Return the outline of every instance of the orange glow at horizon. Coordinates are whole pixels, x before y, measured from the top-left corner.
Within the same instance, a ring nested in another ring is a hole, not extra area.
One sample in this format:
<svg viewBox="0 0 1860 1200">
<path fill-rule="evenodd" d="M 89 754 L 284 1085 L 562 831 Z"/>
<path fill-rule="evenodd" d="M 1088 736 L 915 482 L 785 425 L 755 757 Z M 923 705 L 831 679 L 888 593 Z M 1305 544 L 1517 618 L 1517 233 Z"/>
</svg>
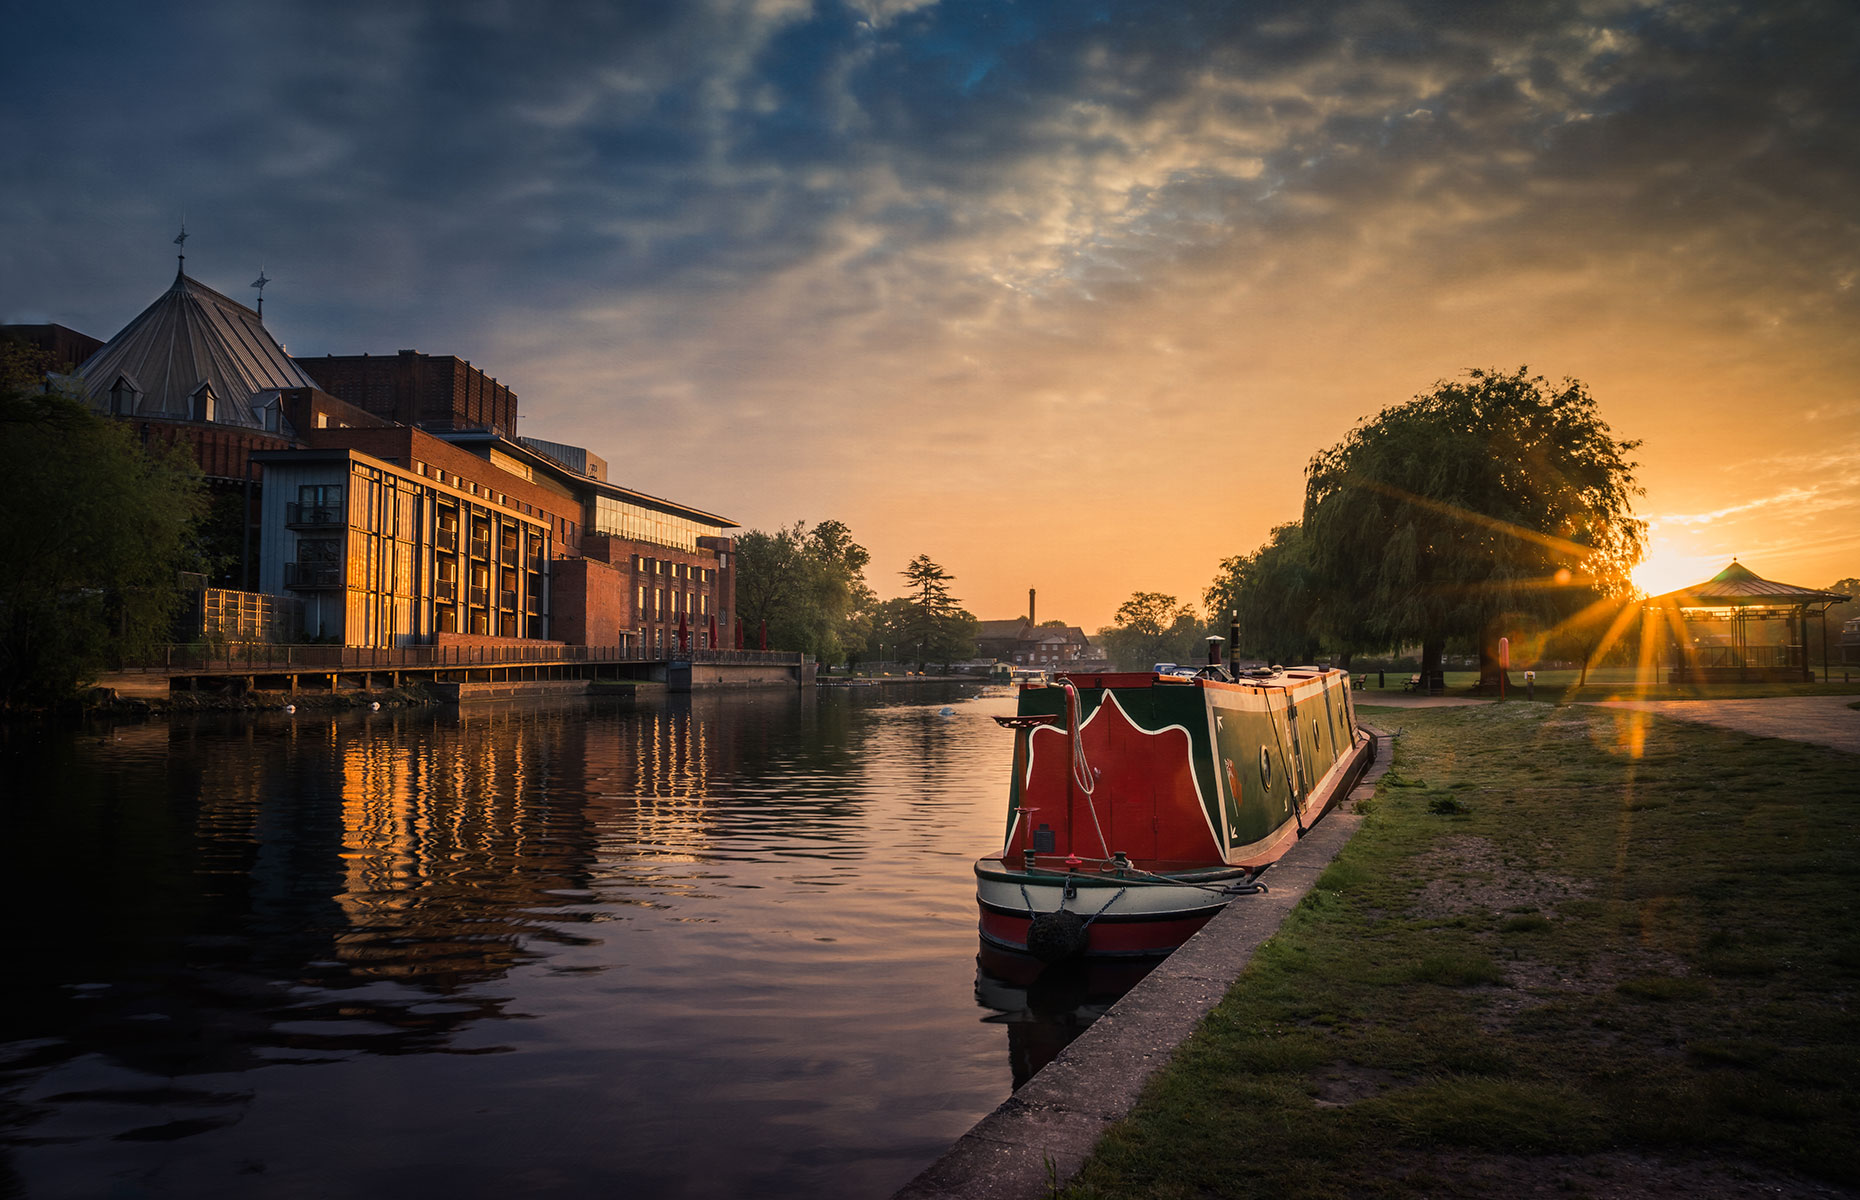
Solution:
<svg viewBox="0 0 1860 1200">
<path fill-rule="evenodd" d="M 1656 538 L 1650 543 L 1647 557 L 1631 571 L 1632 582 L 1647 596 L 1657 596 L 1709 580 L 1727 565 L 1734 556 L 1720 553 L 1689 553 L 1677 548 L 1668 539 Z"/>
</svg>

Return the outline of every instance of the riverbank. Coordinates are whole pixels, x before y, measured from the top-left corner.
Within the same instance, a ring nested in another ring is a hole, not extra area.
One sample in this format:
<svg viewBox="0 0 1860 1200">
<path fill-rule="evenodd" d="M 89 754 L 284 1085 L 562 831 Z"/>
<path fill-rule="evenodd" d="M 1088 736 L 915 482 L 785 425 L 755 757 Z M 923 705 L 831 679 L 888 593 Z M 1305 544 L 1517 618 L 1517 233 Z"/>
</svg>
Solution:
<svg viewBox="0 0 1860 1200">
<path fill-rule="evenodd" d="M 1860 808 L 1852 794 L 1860 759 L 1837 750 L 1742 735 L 1633 710 L 1510 704 L 1403 711 L 1395 760 L 1355 837 L 1123 1121 L 1104 1138 L 1065 1197 L 1258 1196 L 1854 1196 L 1860 1181 L 1860 1039 L 1850 1013 L 1859 982 Z"/>
</svg>

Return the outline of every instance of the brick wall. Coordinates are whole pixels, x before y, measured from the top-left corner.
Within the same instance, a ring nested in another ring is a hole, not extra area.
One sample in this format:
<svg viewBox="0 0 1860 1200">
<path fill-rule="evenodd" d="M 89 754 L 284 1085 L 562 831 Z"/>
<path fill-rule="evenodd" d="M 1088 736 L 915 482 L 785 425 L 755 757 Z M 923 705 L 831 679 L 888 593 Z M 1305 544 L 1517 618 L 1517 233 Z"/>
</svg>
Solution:
<svg viewBox="0 0 1860 1200">
<path fill-rule="evenodd" d="M 570 645 L 615 646 L 620 644 L 619 635 L 623 629 L 631 630 L 629 595 L 630 573 L 600 561 L 583 558 L 558 561 L 555 565 L 551 590 L 551 628 L 556 637 Z"/>
</svg>

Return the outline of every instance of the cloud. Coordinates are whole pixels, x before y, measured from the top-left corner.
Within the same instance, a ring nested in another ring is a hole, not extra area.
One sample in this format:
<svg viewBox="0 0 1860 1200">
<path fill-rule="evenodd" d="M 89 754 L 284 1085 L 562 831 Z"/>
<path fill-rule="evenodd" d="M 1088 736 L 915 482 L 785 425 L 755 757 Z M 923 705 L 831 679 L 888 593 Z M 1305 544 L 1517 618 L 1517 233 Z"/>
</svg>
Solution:
<svg viewBox="0 0 1860 1200">
<path fill-rule="evenodd" d="M 1020 502 L 1024 468 L 1132 480 L 1212 450 L 1252 463 L 1246 496 L 1205 474 L 1176 484 L 1182 530 L 1131 570 L 1169 570 L 1198 591 L 1183 562 L 1237 553 L 1295 513 L 1303 461 L 1360 417 L 1473 364 L 1581 372 L 1669 477 L 1658 441 L 1712 435 L 1747 458 L 1785 452 L 1784 433 L 1748 426 L 1751 396 L 1775 387 L 1831 429 L 1856 380 L 1860 94 L 1852 68 L 1860 18 L 1844 3 L 1257 3 L 945 0 L 230 4 L 173 12 L 122 3 L 18 14 L 18 44 L 36 47 L 0 87 L 0 131 L 36 171 L 0 180 L 0 215 L 17 235 L 0 253 L 0 317 L 48 317 L 107 335 L 161 289 L 173 224 L 187 212 L 191 271 L 235 288 L 265 263 L 273 326 L 305 353 L 419 348 L 471 357 L 517 389 L 540 432 L 597 442 L 643 486 L 761 522 L 853 506 L 908 540 L 936 535 L 921 502 L 944 486 Z M 1014 535 L 1010 518 L 966 516 L 979 562 Z M 700 447 L 717 469 L 697 481 L 665 447 Z M 1692 508 L 1774 507 L 1753 487 Z M 1134 484 L 1110 506 L 1127 515 L 1157 501 Z M 1824 499 L 1850 494 L 1831 478 L 1812 485 Z M 1140 527 L 1123 514 L 1096 539 Z"/>
</svg>

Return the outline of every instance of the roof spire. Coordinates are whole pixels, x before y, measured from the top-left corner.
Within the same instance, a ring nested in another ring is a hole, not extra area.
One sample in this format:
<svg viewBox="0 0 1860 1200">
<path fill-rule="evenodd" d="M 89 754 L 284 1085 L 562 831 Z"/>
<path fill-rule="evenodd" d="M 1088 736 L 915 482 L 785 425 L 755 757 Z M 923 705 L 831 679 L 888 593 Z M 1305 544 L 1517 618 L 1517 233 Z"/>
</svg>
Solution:
<svg viewBox="0 0 1860 1200">
<path fill-rule="evenodd" d="M 263 287 L 271 281 L 265 274 L 262 264 L 258 278 L 250 286 L 259 290 L 257 314 L 262 323 Z"/>
<path fill-rule="evenodd" d="M 177 275 L 184 274 L 185 250 L 184 244 L 188 236 L 183 215 L 179 233 L 172 243 L 181 248 L 181 252 L 177 255 L 179 265 L 177 271 Z"/>
</svg>

